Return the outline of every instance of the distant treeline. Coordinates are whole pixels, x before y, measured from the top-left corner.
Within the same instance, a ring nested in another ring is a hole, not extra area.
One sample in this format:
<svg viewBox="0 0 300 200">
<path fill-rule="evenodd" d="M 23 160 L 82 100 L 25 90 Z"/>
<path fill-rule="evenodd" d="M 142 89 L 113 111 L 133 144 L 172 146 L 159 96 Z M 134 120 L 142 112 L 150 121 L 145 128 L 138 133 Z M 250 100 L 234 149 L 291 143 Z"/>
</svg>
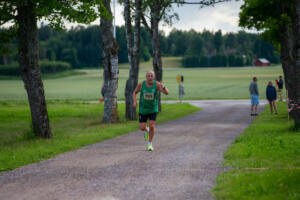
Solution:
<svg viewBox="0 0 300 200">
<path fill-rule="evenodd" d="M 264 41 L 258 34 L 247 33 L 243 31 L 236 33 L 232 33 L 224 34 L 220 31 L 214 33 L 206 30 L 199 32 L 193 30 L 187 31 L 183 31 L 174 29 L 167 37 L 164 33 L 160 33 L 161 49 L 162 56 L 179 56 L 183 57 L 183 65 L 187 67 L 208 66 L 236 66 L 251 65 L 255 57 L 268 59 L 272 63 L 280 63 L 279 54 L 275 52 L 275 48 L 269 43 Z M 100 66 L 101 60 L 101 51 L 102 53 L 100 27 L 95 25 L 87 27 L 80 26 L 66 31 L 56 31 L 48 26 L 43 26 L 39 29 L 40 51 L 40 60 L 51 61 L 62 61 L 70 63 L 73 68 L 95 67 Z M 151 57 L 152 53 L 151 38 L 146 29 L 142 27 L 141 32 L 141 60 L 148 61 Z M 117 39 L 119 46 L 119 62 L 122 63 L 128 62 L 126 39 L 124 26 L 116 28 Z M 12 52 L 8 55 L 1 55 L 0 65 L 17 62 L 17 41 L 13 41 L 10 45 Z"/>
</svg>

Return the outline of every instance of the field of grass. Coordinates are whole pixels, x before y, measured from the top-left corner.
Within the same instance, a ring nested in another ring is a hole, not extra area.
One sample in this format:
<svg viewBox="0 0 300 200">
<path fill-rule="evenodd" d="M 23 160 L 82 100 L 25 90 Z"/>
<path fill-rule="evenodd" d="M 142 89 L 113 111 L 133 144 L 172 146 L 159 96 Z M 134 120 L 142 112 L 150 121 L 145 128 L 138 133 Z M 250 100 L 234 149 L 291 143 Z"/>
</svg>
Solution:
<svg viewBox="0 0 300 200">
<path fill-rule="evenodd" d="M 293 121 L 288 125 L 286 106 L 284 102 L 279 104 L 279 115 L 271 115 L 269 107 L 256 118 L 254 122 L 234 143 L 224 154 L 225 160 L 225 166 L 231 166 L 232 169 L 219 175 L 217 181 L 217 185 L 214 192 L 218 200 L 241 200 L 245 199 L 266 200 L 295 200 L 300 199 L 300 133 L 293 130 Z"/>
<path fill-rule="evenodd" d="M 162 60 L 163 67 L 166 69 L 167 68 L 183 68 L 181 61 L 183 59 L 180 57 L 163 57 Z M 143 69 L 151 69 L 153 68 L 152 63 L 152 57 L 149 61 L 145 62 L 141 62 L 140 64 L 140 68 Z M 129 69 L 129 64 L 127 63 L 123 63 L 119 65 L 120 70 L 121 69 Z"/>
<path fill-rule="evenodd" d="M 261 98 L 265 98 L 265 90 L 268 80 L 275 80 L 282 71 L 281 66 L 276 66 L 274 67 L 254 67 L 232 68 L 214 68 L 192 69 L 181 68 L 171 69 L 166 68 L 163 72 L 163 82 L 169 89 L 170 93 L 168 96 L 162 95 L 162 100 L 176 100 L 178 97 L 178 84 L 176 81 L 176 76 L 181 72 L 184 76 L 184 82 L 185 92 L 184 99 L 248 99 L 249 95 L 248 88 L 253 76 L 257 76 Z M 47 100 L 53 100 L 57 99 L 62 100 L 66 99 L 73 100 L 95 100 L 100 97 L 100 90 L 102 83 L 102 70 L 93 69 L 95 70 L 80 70 L 80 72 L 84 72 L 85 74 L 52 79 L 44 79 L 45 93 Z M 15 100 L 27 100 L 27 97 L 22 80 L 0 80 L 0 101 Z M 119 86 L 117 95 L 119 100 L 124 100 L 124 90 L 127 78 L 129 73 L 128 69 L 120 69 L 119 80 Z M 140 69 L 139 78 L 140 81 L 144 79 L 147 69 Z"/>
<path fill-rule="evenodd" d="M 124 117 L 125 108 L 124 104 L 119 104 L 118 109 L 121 122 L 116 124 L 108 125 L 102 124 L 101 120 L 103 116 L 103 104 L 94 104 L 70 102 L 61 101 L 63 102 L 52 102 L 48 103 L 48 109 L 53 137 L 51 140 L 38 139 L 34 137 L 31 131 L 31 121 L 29 107 L 27 103 L 0 103 L 0 172 L 13 169 L 26 164 L 40 161 L 58 154 L 64 152 L 79 148 L 86 145 L 102 141 L 138 130 L 139 125 L 137 121 L 126 121 Z M 201 110 L 189 104 L 163 104 L 163 111 L 158 116 L 157 123 L 161 123 L 191 114 Z M 143 139 L 143 133 L 140 138 Z"/>
</svg>

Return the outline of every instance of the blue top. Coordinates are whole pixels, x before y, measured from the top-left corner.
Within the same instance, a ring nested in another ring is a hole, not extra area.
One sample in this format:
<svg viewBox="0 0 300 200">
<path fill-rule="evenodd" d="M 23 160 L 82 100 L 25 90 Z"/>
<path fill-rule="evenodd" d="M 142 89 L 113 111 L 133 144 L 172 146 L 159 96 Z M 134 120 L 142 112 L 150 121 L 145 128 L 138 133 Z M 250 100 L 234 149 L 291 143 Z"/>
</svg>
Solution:
<svg viewBox="0 0 300 200">
<path fill-rule="evenodd" d="M 259 95 L 257 83 L 253 81 L 250 85 L 249 88 L 250 94 L 252 95 L 256 94 L 254 95 Z"/>
<path fill-rule="evenodd" d="M 277 97 L 276 88 L 273 86 L 267 86 L 266 91 L 266 96 L 269 101 L 272 101 L 277 99 Z"/>
</svg>

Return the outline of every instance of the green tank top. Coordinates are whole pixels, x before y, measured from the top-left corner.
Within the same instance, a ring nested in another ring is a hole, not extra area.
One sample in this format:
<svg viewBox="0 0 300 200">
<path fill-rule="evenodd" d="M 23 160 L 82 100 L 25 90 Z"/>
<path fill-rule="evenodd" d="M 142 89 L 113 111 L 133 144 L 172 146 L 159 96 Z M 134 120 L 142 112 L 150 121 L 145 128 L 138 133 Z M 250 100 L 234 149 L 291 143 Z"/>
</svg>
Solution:
<svg viewBox="0 0 300 200">
<path fill-rule="evenodd" d="M 157 89 L 156 80 L 154 80 L 154 82 L 152 86 L 147 88 L 146 81 L 143 81 L 140 95 L 139 106 L 139 113 L 142 114 L 149 114 L 158 112 L 158 93 Z"/>
</svg>

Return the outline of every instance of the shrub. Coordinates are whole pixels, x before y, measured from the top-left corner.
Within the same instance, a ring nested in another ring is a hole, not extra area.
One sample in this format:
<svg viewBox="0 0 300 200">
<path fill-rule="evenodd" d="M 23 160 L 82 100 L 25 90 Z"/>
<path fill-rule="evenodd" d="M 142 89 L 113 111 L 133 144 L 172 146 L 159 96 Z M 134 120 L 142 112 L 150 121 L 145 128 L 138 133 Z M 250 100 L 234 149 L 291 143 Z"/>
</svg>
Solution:
<svg viewBox="0 0 300 200">
<path fill-rule="evenodd" d="M 231 54 L 228 56 L 228 63 L 230 67 L 234 67 L 243 66 L 245 65 L 243 57 L 241 55 L 237 55 Z"/>
<path fill-rule="evenodd" d="M 195 55 L 187 55 L 189 56 L 184 56 L 182 62 L 184 67 L 190 68 L 195 67 L 199 67 L 199 57 Z"/>
<path fill-rule="evenodd" d="M 40 66 L 42 74 L 47 74 L 56 73 L 64 71 L 70 70 L 72 69 L 70 64 L 65 62 L 55 61 L 41 61 L 40 64 Z"/>
<path fill-rule="evenodd" d="M 49 74 L 61 72 L 69 70 L 71 70 L 71 66 L 70 64 L 65 62 L 49 61 L 41 61 L 40 63 L 40 67 L 42 74 Z M 18 63 L 11 63 L 13 64 L 5 65 L 0 65 L 0 75 L 16 76 L 20 76 L 20 72 Z"/>
<path fill-rule="evenodd" d="M 19 68 L 18 63 L 11 63 L 13 64 L 5 65 L 0 65 L 0 75 L 14 76 L 18 76 L 20 75 L 20 71 Z"/>
<path fill-rule="evenodd" d="M 226 55 L 220 54 L 219 54 L 212 56 L 210 59 L 210 66 L 213 67 L 223 67 L 227 66 L 227 59 Z"/>
</svg>

